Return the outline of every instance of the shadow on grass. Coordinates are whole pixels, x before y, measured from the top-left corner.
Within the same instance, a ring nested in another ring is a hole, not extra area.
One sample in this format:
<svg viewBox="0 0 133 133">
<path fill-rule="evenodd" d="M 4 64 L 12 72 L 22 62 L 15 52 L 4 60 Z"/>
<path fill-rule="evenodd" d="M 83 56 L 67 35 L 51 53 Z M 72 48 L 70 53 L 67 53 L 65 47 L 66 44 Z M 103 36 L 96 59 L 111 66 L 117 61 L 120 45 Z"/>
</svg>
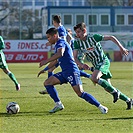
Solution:
<svg viewBox="0 0 133 133">
<path fill-rule="evenodd" d="M 16 97 L 14 96 L 10 97 L 0 98 L 0 100 L 7 99 L 25 99 L 23 98 L 28 99 L 26 98 L 30 99 L 37 98 L 39 99 L 44 97 L 38 95 L 36 96 L 31 97 L 33 96 L 30 97 L 28 96 L 29 97 L 25 96 L 24 98 L 24 96 L 22 97 L 18 96 L 20 97 Z"/>
<path fill-rule="evenodd" d="M 31 117 L 36 116 L 45 116 L 56 115 L 58 118 L 58 116 L 62 116 L 65 115 L 63 116 L 69 115 L 67 116 L 75 115 L 73 113 L 69 113 L 65 114 L 66 113 L 62 113 L 56 112 L 58 113 L 52 113 L 52 114 L 47 111 L 44 111 L 40 112 L 19 112 L 18 114 L 14 114 L 0 113 L 0 117 L 26 117 L 24 116 L 28 117 L 26 116 L 30 117 L 33 116 Z M 110 118 L 106 118 L 100 119 L 102 118 L 97 119 L 99 118 L 95 118 L 93 119 L 94 118 L 86 119 L 87 118 L 83 119 L 85 118 L 79 119 L 81 118 L 77 119 L 73 118 L 75 119 L 64 119 L 64 121 L 83 121 L 88 120 L 86 121 L 99 120 L 113 120 L 117 121 L 122 120 L 131 120 L 129 119 L 133 120 L 133 116 L 131 117 L 122 117 Z"/>
<path fill-rule="evenodd" d="M 71 113 L 65 113 L 65 114 L 61 112 L 54 113 L 50 113 L 47 111 L 42 111 L 38 112 L 32 111 L 30 112 L 20 112 L 16 114 L 10 114 L 4 113 L 0 113 L 0 117 L 26 117 L 24 116 L 29 117 L 33 116 L 31 117 L 35 116 L 49 116 L 53 115 L 58 117 L 59 116 L 70 116 L 75 114 Z"/>
<path fill-rule="evenodd" d="M 86 121 L 84 120 L 88 121 L 97 120 L 95 121 L 100 120 L 100 121 L 103 120 L 118 120 L 116 121 L 123 120 L 130 120 L 131 119 L 132 121 L 133 117 L 119 117 L 117 118 L 102 118 L 104 119 L 99 118 L 99 119 L 96 118 L 92 119 L 94 118 L 86 119 L 87 118 L 83 119 L 74 119 L 76 118 L 72 119 L 68 119 L 64 121 Z"/>
<path fill-rule="evenodd" d="M 127 120 L 132 119 L 133 119 L 133 117 L 119 117 L 117 118 L 109 118 L 106 120 L 124 120 L 129 119 Z"/>
<path fill-rule="evenodd" d="M 20 112 L 17 114 L 12 114 L 4 113 L 0 113 L 0 117 L 22 117 L 27 116 L 25 117 L 30 116 L 28 117 L 33 116 L 38 116 L 51 115 L 46 111 L 42 111 L 44 112 Z"/>
</svg>

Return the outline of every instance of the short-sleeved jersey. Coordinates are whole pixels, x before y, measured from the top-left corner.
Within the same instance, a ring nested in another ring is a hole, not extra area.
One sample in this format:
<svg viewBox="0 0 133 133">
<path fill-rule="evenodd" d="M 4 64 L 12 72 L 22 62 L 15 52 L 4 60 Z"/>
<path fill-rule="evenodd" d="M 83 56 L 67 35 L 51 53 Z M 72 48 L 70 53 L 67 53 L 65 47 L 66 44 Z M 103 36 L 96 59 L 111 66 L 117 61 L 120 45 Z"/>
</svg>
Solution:
<svg viewBox="0 0 133 133">
<path fill-rule="evenodd" d="M 75 63 L 72 50 L 69 44 L 63 39 L 59 39 L 55 45 L 55 53 L 57 53 L 57 50 L 61 48 L 64 48 L 65 50 L 63 56 L 58 59 L 59 64 L 62 70 L 62 72 L 67 72 L 68 73 L 72 72 L 79 71 L 79 70 L 76 63 Z"/>
<path fill-rule="evenodd" d="M 66 40 L 66 37 L 68 33 L 63 25 L 62 25 L 57 28 L 59 37 L 65 40 Z M 52 49 L 52 53 L 54 53 L 54 49 L 53 51 L 54 47 L 54 44 L 51 49 Z"/>
<path fill-rule="evenodd" d="M 100 41 L 104 40 L 103 39 L 103 36 L 99 34 L 96 34 L 92 35 L 87 35 L 87 39 L 85 41 L 78 39 L 74 41 L 74 48 L 75 50 L 79 50 L 86 55 L 89 60 L 93 65 L 95 67 L 98 65 L 102 64 L 105 59 L 106 58 L 107 58 L 103 51 L 102 47 L 100 43 Z"/>
</svg>

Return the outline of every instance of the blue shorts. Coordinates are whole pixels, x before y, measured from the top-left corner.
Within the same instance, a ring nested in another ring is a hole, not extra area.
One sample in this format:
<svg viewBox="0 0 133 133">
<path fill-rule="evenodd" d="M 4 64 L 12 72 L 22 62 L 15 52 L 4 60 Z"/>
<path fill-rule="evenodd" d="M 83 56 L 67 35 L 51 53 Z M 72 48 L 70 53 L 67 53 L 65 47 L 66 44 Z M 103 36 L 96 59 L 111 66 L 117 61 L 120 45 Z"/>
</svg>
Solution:
<svg viewBox="0 0 133 133">
<path fill-rule="evenodd" d="M 82 84 L 82 82 L 80 78 L 80 72 L 77 72 L 65 73 L 60 72 L 53 75 L 54 76 L 58 79 L 60 79 L 58 80 L 62 83 L 61 84 L 69 82 L 71 85 L 71 86 L 80 85 Z"/>
</svg>

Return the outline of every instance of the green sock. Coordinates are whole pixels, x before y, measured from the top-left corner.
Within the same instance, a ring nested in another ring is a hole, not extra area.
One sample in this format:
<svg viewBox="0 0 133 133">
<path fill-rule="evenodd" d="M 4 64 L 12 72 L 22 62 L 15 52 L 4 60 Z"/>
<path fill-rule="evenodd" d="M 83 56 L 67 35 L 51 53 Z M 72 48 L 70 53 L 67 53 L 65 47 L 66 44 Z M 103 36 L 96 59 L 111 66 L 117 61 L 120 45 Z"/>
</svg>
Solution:
<svg viewBox="0 0 133 133">
<path fill-rule="evenodd" d="M 13 73 L 9 73 L 8 75 L 10 78 L 15 84 L 16 86 L 18 83 Z"/>
<path fill-rule="evenodd" d="M 104 79 L 100 78 L 98 81 L 98 84 L 107 90 L 112 93 L 117 91 L 116 88 L 115 88 L 109 83 Z"/>
<path fill-rule="evenodd" d="M 113 86 L 109 84 L 106 80 L 100 78 L 98 82 L 98 84 L 107 90 L 112 93 L 117 91 L 117 90 L 121 93 L 120 94 L 119 98 L 124 101 L 127 102 L 131 99 L 117 89 L 113 87 Z"/>
<path fill-rule="evenodd" d="M 131 99 L 117 89 L 120 93 L 120 94 L 119 98 L 124 101 L 127 102 Z"/>
</svg>

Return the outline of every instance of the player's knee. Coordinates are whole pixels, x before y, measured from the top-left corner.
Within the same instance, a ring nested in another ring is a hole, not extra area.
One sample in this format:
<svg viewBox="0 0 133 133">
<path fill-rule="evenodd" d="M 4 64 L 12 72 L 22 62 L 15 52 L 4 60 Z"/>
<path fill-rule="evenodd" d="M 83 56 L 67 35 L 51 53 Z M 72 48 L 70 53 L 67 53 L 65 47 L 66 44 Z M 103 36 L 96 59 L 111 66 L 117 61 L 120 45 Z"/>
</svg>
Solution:
<svg viewBox="0 0 133 133">
<path fill-rule="evenodd" d="M 91 79 L 94 83 L 98 83 L 98 78 L 91 76 Z"/>
<path fill-rule="evenodd" d="M 53 85 L 54 84 L 52 80 L 48 78 L 48 80 L 47 78 L 44 82 L 44 86 L 51 85 Z"/>
<path fill-rule="evenodd" d="M 44 82 L 44 86 L 50 85 L 49 84 L 48 80 L 45 80 Z"/>
<path fill-rule="evenodd" d="M 1 69 L 5 72 L 4 73 L 8 75 L 10 73 L 12 73 L 7 69 Z"/>
<path fill-rule="evenodd" d="M 82 96 L 82 92 L 78 92 L 76 93 L 78 97 L 81 97 Z"/>
</svg>

